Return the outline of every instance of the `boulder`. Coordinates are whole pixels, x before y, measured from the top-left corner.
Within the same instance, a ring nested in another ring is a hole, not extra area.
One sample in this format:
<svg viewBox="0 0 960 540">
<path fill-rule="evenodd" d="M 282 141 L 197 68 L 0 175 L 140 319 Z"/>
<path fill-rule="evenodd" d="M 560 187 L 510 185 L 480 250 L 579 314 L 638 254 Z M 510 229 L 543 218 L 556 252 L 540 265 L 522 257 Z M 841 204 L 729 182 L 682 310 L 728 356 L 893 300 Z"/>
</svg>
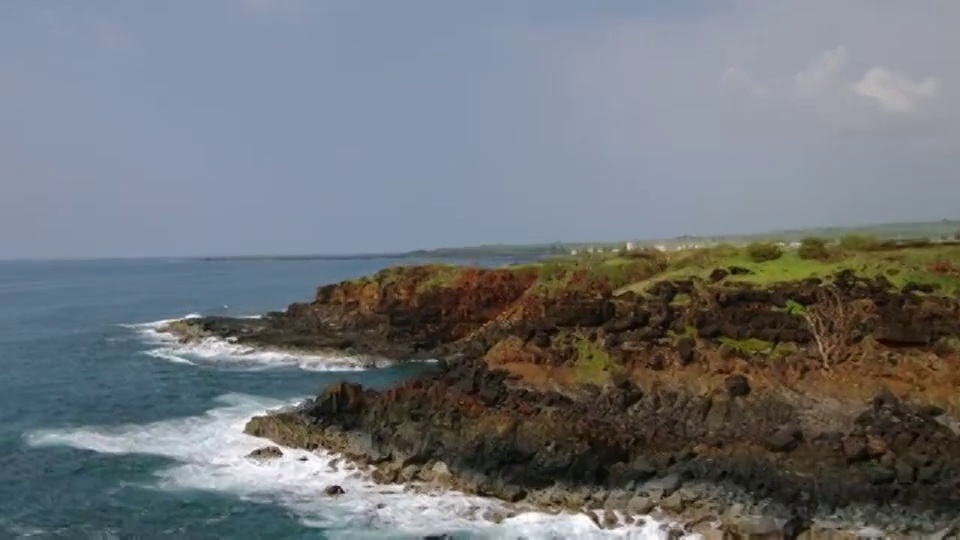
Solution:
<svg viewBox="0 0 960 540">
<path fill-rule="evenodd" d="M 345 494 L 345 490 L 341 486 L 337 485 L 330 485 L 324 489 L 324 494 L 328 496 L 339 496 Z"/>
<path fill-rule="evenodd" d="M 283 453 L 279 447 L 275 446 L 266 446 L 254 450 L 247 455 L 248 458 L 263 460 L 275 459 L 283 456 Z"/>
<path fill-rule="evenodd" d="M 751 389 L 748 380 L 744 375 L 738 374 L 732 374 L 727 377 L 724 382 L 725 387 L 728 393 L 732 397 L 740 397 L 748 395 Z"/>
</svg>

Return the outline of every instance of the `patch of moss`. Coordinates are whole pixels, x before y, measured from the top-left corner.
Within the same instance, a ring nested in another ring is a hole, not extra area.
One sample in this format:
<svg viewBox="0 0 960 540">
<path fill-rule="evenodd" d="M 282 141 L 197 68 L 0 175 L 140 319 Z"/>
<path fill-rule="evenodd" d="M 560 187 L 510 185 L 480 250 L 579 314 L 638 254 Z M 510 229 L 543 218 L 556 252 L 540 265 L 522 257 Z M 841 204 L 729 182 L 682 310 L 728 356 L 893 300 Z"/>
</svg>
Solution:
<svg viewBox="0 0 960 540">
<path fill-rule="evenodd" d="M 581 338 L 576 341 L 577 356 L 573 371 L 576 382 L 583 384 L 591 384 L 602 385 L 607 382 L 618 369 L 618 365 L 612 357 L 601 347 L 588 339 Z"/>
<path fill-rule="evenodd" d="M 795 316 L 802 316 L 806 311 L 806 307 L 799 303 L 791 299 L 787 301 L 784 310 L 788 313 Z"/>
<path fill-rule="evenodd" d="M 449 287 L 462 275 L 464 268 L 459 266 L 439 264 L 430 266 L 431 272 L 428 278 L 420 282 L 417 287 L 418 292 L 425 292 Z"/>
<path fill-rule="evenodd" d="M 951 355 L 960 353 L 960 338 L 953 336 L 949 336 L 938 339 L 934 346 L 934 350 L 941 355 Z"/>
<path fill-rule="evenodd" d="M 769 354 L 769 358 L 776 360 L 782 360 L 796 354 L 801 349 L 794 343 L 782 342 L 776 344 L 773 349 Z"/>
<path fill-rule="evenodd" d="M 744 356 L 765 355 L 771 353 L 776 346 L 771 342 L 753 338 L 742 340 L 738 340 L 722 336 L 719 340 L 722 348 L 730 352 Z"/>
<path fill-rule="evenodd" d="M 775 360 L 782 360 L 796 354 L 800 349 L 798 345 L 794 343 L 786 342 L 774 343 L 754 338 L 743 340 L 737 340 L 724 337 L 719 338 L 721 349 L 725 353 L 746 358 L 755 357 L 760 357 Z"/>
<path fill-rule="evenodd" d="M 670 301 L 671 305 L 680 306 L 686 306 L 692 304 L 693 300 L 689 294 L 683 293 L 676 294 L 671 302 Z"/>
<path fill-rule="evenodd" d="M 671 330 L 667 332 L 670 338 L 671 337 L 675 345 L 679 339 L 684 338 L 689 338 L 695 340 L 699 337 L 699 333 L 697 329 L 694 325 L 686 324 L 682 332 L 678 333 Z"/>
</svg>

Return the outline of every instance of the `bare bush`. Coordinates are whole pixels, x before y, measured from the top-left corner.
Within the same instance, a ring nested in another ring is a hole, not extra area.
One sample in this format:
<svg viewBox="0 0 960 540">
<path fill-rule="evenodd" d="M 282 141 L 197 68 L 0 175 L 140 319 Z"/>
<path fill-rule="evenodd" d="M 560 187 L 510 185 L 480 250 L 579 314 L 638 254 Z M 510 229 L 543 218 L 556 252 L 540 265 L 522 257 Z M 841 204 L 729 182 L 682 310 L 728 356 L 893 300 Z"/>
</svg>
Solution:
<svg viewBox="0 0 960 540">
<path fill-rule="evenodd" d="M 851 345 L 862 336 L 863 327 L 875 317 L 873 302 L 867 299 L 845 300 L 835 286 L 824 286 L 817 289 L 814 303 L 802 309 L 800 313 L 813 337 L 824 367 L 828 370 L 835 364 L 846 360 L 850 355 Z"/>
</svg>

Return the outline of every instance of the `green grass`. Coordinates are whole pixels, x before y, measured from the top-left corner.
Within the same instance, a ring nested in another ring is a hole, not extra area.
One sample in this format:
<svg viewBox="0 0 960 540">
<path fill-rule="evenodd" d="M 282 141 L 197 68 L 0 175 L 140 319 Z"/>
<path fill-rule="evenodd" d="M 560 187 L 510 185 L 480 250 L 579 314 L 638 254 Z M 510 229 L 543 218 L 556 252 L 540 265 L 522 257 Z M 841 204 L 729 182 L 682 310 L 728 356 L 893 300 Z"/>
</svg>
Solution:
<svg viewBox="0 0 960 540">
<path fill-rule="evenodd" d="M 538 279 L 534 286 L 537 293 L 548 294 L 564 290 L 569 287 L 585 287 L 591 284 L 606 284 L 612 289 L 617 289 L 638 281 L 651 278 L 664 270 L 667 264 L 666 258 L 659 253 L 649 256 L 591 255 L 558 259 L 512 268 L 525 268 L 534 267 L 538 269 Z"/>
<path fill-rule="evenodd" d="M 897 289 L 911 282 L 936 285 L 940 294 L 960 296 L 960 245 L 936 245 L 901 249 L 871 250 L 831 249 L 830 257 L 825 260 L 801 258 L 796 250 L 786 250 L 780 258 L 763 262 L 753 261 L 745 248 L 728 245 L 719 245 L 714 247 L 676 252 L 641 252 L 563 257 L 508 267 L 517 271 L 537 270 L 538 276 L 533 289 L 534 294 L 552 295 L 573 288 L 587 289 L 595 285 L 608 286 L 619 293 L 630 291 L 642 293 L 650 286 L 662 280 L 698 278 L 706 280 L 714 269 L 737 266 L 750 270 L 750 274 L 725 277 L 725 281 L 766 285 L 815 277 L 826 278 L 841 270 L 849 269 L 864 277 L 884 275 Z M 462 273 L 464 267 L 444 264 L 428 266 L 428 274 L 417 286 L 418 293 L 451 286 Z M 411 267 L 392 267 L 360 281 L 387 285 L 404 280 L 410 275 Z M 690 300 L 682 295 L 674 303 L 682 304 Z M 860 240 L 847 243 L 861 246 Z"/>
<path fill-rule="evenodd" d="M 726 337 L 722 337 L 718 339 L 722 347 L 743 355 L 750 356 L 758 354 L 767 354 L 773 351 L 775 347 L 774 343 L 754 338 L 743 340 L 738 340 Z"/>
<path fill-rule="evenodd" d="M 618 369 L 618 365 L 602 347 L 587 339 L 581 337 L 576 341 L 577 357 L 573 371 L 576 382 L 583 384 L 591 384 L 602 385 L 609 381 L 614 372 Z"/>
<path fill-rule="evenodd" d="M 772 359 L 784 359 L 795 353 L 799 350 L 796 344 L 792 343 L 774 343 L 754 338 L 743 340 L 737 340 L 725 337 L 720 337 L 719 341 L 722 348 L 736 355 L 747 358 L 760 356 Z"/>
<path fill-rule="evenodd" d="M 894 250 L 869 252 L 838 252 L 830 260 L 802 259 L 796 250 L 787 251 L 779 259 L 759 263 L 753 261 L 742 251 L 727 249 L 707 249 L 674 255 L 667 270 L 650 279 L 633 283 L 621 289 L 620 293 L 629 290 L 642 293 L 647 287 L 660 280 L 697 277 L 705 280 L 713 269 L 737 266 L 751 270 L 751 274 L 726 277 L 726 281 L 751 283 L 762 285 L 800 280 L 812 277 L 826 278 L 844 269 L 850 269 L 863 276 L 885 276 L 898 288 L 910 282 L 937 285 L 941 294 L 960 295 L 960 246 L 932 246 Z M 939 264 L 946 272 L 938 272 L 933 268 Z"/>
<path fill-rule="evenodd" d="M 418 292 L 424 292 L 449 287 L 463 274 L 464 267 L 460 266 L 441 264 L 432 265 L 429 277 L 418 284 L 417 289 Z"/>
</svg>

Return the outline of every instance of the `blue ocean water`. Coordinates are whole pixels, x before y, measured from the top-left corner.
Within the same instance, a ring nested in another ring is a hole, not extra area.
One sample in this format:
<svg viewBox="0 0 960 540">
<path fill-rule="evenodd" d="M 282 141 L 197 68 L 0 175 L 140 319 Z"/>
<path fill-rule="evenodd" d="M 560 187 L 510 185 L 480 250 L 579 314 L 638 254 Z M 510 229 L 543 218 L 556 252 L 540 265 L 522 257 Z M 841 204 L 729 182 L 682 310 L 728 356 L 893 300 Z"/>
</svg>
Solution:
<svg viewBox="0 0 960 540">
<path fill-rule="evenodd" d="M 411 538 L 447 532 L 495 538 L 580 537 L 603 534 L 586 517 L 524 514 L 496 526 L 479 517 L 500 503 L 457 494 L 420 495 L 403 491 L 402 487 L 376 486 L 330 456 L 290 451 L 279 461 L 259 464 L 243 456 L 266 443 L 241 434 L 244 423 L 252 416 L 316 393 L 333 381 L 345 378 L 381 388 L 431 368 L 428 364 L 406 364 L 365 371 L 329 371 L 351 365 L 349 359 L 303 358 L 239 351 L 224 342 L 181 350 L 155 333 L 156 321 L 196 314 L 252 315 L 310 298 L 317 285 L 373 272 L 393 261 L 368 259 L 329 261 L 225 261 L 163 260 L 0 262 L 0 538 Z M 615 532 L 620 537 L 653 538 L 662 535 L 650 526 Z M 334 500 L 322 496 L 324 486 L 341 483 L 348 495 Z"/>
</svg>

